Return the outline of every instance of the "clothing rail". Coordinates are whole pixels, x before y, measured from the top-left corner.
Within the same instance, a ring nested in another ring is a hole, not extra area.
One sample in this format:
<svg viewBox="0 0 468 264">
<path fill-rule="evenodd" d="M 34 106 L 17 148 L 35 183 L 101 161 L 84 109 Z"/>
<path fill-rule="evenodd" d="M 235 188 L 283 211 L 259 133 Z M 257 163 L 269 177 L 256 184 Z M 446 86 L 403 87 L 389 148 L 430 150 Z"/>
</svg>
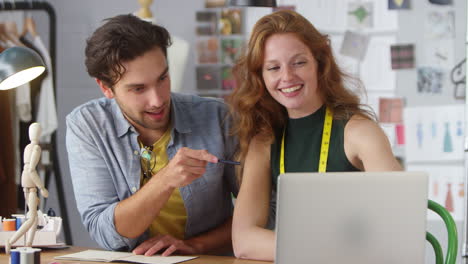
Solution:
<svg viewBox="0 0 468 264">
<path fill-rule="evenodd" d="M 47 2 L 41 1 L 33 1 L 29 2 L 21 1 L 0 1 L 0 11 L 45 11 L 49 18 L 49 51 L 51 59 L 53 77 L 52 81 L 54 89 L 54 93 L 56 94 L 56 39 L 57 34 L 56 15 L 54 8 Z M 62 227 L 64 231 L 65 242 L 68 246 L 72 244 L 72 237 L 70 228 L 65 195 L 64 196 L 63 182 L 61 176 L 60 166 L 58 162 L 56 133 L 52 133 L 52 142 L 51 157 L 53 165 L 53 173 L 54 173 L 60 211 L 63 223 Z M 50 172 L 46 172 L 45 179 L 45 187 L 48 188 L 50 181 Z"/>
</svg>

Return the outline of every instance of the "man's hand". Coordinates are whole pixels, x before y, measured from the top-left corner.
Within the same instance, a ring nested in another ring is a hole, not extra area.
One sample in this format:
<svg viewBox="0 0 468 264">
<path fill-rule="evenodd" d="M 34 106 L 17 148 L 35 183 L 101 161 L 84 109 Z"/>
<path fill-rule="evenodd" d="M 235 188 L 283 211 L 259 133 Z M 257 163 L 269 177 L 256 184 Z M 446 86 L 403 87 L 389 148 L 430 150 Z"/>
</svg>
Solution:
<svg viewBox="0 0 468 264">
<path fill-rule="evenodd" d="M 177 188 L 185 186 L 189 184 L 194 180 L 200 177 L 205 173 L 206 169 L 207 162 L 216 163 L 218 162 L 218 158 L 205 150 L 195 150 L 184 147 L 178 150 L 176 154 L 164 168 L 158 173 L 156 178 L 163 180 L 167 185 L 173 188 Z"/>
<path fill-rule="evenodd" d="M 169 235 L 157 235 L 145 241 L 133 250 L 133 253 L 139 255 L 151 256 L 159 252 L 162 252 L 162 256 L 168 256 L 175 252 L 179 254 L 187 255 L 200 254 L 201 250 L 194 245 L 190 245 L 187 241 L 177 239 Z"/>
</svg>

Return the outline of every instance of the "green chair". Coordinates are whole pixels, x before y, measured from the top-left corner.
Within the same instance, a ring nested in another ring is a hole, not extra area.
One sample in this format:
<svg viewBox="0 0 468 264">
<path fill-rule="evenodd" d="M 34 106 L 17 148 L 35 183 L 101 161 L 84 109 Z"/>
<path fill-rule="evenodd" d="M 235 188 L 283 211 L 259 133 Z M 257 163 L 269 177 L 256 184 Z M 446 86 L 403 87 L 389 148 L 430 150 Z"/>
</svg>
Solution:
<svg viewBox="0 0 468 264">
<path fill-rule="evenodd" d="M 428 208 L 438 214 L 442 218 L 445 223 L 447 229 L 448 235 L 448 243 L 447 252 L 445 260 L 445 264 L 455 264 L 457 255 L 458 245 L 458 241 L 457 228 L 455 222 L 450 214 L 444 207 L 437 203 L 429 199 L 428 204 Z M 436 238 L 430 233 L 426 231 L 426 238 L 430 243 L 434 249 L 435 253 L 436 260 L 436 264 L 443 264 L 443 252 L 440 244 Z"/>
</svg>

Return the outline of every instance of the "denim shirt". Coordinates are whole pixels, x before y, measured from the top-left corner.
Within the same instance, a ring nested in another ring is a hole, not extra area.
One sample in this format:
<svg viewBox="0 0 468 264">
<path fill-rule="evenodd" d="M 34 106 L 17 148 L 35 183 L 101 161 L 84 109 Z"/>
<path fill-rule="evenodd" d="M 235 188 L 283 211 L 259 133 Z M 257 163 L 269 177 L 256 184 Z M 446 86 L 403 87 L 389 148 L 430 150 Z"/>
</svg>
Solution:
<svg viewBox="0 0 468 264">
<path fill-rule="evenodd" d="M 134 239 L 123 237 L 117 232 L 114 223 L 114 211 L 117 204 L 139 190 L 141 170 L 138 140 L 139 133 L 126 119 L 114 99 L 101 98 L 89 102 L 74 109 L 66 118 L 67 124 L 66 143 L 73 186 L 78 210 L 85 226 L 93 239 L 104 248 L 111 250 L 131 250 L 148 238 L 148 231 Z M 219 158 L 232 159 L 237 147 L 237 140 L 230 136 L 230 125 L 225 104 L 215 99 L 202 98 L 197 96 L 171 93 L 171 119 L 173 123 L 170 141 L 167 148 L 168 156 L 171 160 L 181 147 L 188 147 L 194 149 L 205 149 Z M 233 209 L 231 193 L 237 194 L 234 166 L 220 163 L 208 163 L 205 174 L 188 185 L 180 188 L 187 214 L 185 233 L 186 239 L 196 236 L 219 226 L 231 217 Z"/>
</svg>

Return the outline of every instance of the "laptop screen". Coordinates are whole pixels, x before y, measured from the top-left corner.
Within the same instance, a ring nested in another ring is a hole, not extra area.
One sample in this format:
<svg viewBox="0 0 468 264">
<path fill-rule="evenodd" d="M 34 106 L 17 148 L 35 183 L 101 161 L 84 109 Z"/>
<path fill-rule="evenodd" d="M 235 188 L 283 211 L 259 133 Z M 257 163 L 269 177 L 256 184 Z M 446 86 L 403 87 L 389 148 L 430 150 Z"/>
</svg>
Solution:
<svg viewBox="0 0 468 264">
<path fill-rule="evenodd" d="M 280 175 L 278 188 L 276 232 L 277 236 L 276 263 L 284 264 L 289 263 L 390 263 L 407 264 L 424 263 L 428 178 L 427 173 L 415 172 L 341 172 L 339 173 L 288 173 Z"/>
</svg>

